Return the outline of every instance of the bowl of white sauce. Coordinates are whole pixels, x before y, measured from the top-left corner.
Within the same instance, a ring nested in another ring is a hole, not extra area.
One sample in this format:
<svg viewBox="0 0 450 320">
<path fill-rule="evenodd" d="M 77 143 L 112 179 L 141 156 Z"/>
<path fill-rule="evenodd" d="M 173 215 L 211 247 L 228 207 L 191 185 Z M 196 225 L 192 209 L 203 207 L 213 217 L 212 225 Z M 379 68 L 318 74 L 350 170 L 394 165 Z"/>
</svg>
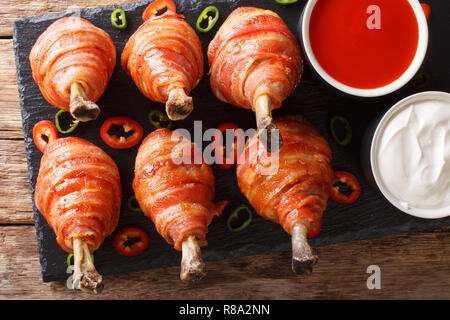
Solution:
<svg viewBox="0 0 450 320">
<path fill-rule="evenodd" d="M 434 92 L 424 92 L 407 97 L 396 104 L 383 116 L 376 129 L 372 140 L 370 152 L 370 160 L 373 176 L 378 187 L 387 200 L 403 212 L 417 217 L 432 219 L 450 216 L 450 93 L 432 91 Z"/>
</svg>

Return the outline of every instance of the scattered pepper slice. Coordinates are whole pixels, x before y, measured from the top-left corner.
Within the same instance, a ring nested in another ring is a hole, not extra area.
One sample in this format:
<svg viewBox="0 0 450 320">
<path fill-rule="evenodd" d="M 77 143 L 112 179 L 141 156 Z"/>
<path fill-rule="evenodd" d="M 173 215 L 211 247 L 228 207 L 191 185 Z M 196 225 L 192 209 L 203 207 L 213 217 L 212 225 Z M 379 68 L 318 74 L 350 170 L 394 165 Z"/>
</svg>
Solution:
<svg viewBox="0 0 450 320">
<path fill-rule="evenodd" d="M 68 129 L 65 130 L 61 128 L 61 119 L 60 121 L 61 116 L 65 113 L 69 113 L 68 114 L 70 113 L 64 110 L 60 110 L 60 111 L 56 113 L 55 120 L 56 127 L 59 132 L 63 134 L 68 134 L 72 132 L 78 127 L 79 123 L 79 121 L 77 120 L 73 120 Z"/>
<path fill-rule="evenodd" d="M 156 129 L 163 128 L 171 129 L 173 124 L 172 120 L 169 119 L 167 115 L 163 112 L 159 110 L 153 110 L 149 113 L 148 117 L 149 121 Z"/>
<path fill-rule="evenodd" d="M 214 6 L 209 6 L 204 9 L 200 15 L 197 20 L 196 27 L 199 32 L 201 32 L 205 33 L 210 31 L 214 26 L 217 22 L 219 18 L 219 9 Z"/>
<path fill-rule="evenodd" d="M 429 85 L 431 81 L 431 75 L 427 72 L 421 72 L 417 74 L 416 74 L 412 80 L 411 79 L 411 83 L 412 87 L 418 90 L 424 89 L 429 86 Z"/>
<path fill-rule="evenodd" d="M 143 136 L 143 129 L 141 125 L 137 122 L 127 117 L 112 117 L 105 121 L 101 127 L 100 135 L 104 142 L 108 145 L 113 148 L 120 149 L 130 148 L 134 146 L 139 143 Z M 125 133 L 132 132 L 132 134 L 128 137 L 113 135 L 109 133 L 109 131 L 113 125 L 122 126 Z"/>
<path fill-rule="evenodd" d="M 298 0 L 275 0 L 278 4 L 285 5 L 293 4 L 294 3 L 298 2 Z"/>
<path fill-rule="evenodd" d="M 71 268 L 73 268 L 73 260 L 74 254 L 72 253 L 70 253 L 67 258 L 67 266 Z M 95 255 L 91 254 L 92 262 L 94 262 L 94 256 Z"/>
<path fill-rule="evenodd" d="M 41 152 L 44 152 L 47 145 L 54 140 L 58 139 L 58 131 L 54 124 L 47 120 L 37 122 L 33 128 L 33 139 L 36 146 Z"/>
<path fill-rule="evenodd" d="M 332 188 L 331 196 L 333 200 L 337 201 L 337 202 L 349 204 L 355 202 L 358 198 L 361 192 L 361 188 L 359 183 L 356 177 L 352 174 L 348 172 L 342 171 L 335 171 L 335 182 Z M 343 184 L 352 189 L 350 194 L 343 193 L 339 184 Z"/>
<path fill-rule="evenodd" d="M 229 216 L 227 221 L 227 225 L 228 229 L 232 232 L 238 232 L 243 230 L 248 227 L 252 220 L 252 211 L 247 205 L 243 204 L 235 208 Z M 235 223 L 240 221 L 243 218 L 239 215 L 243 212 L 247 214 L 247 218 L 242 222 L 238 225 L 236 227 Z"/>
<path fill-rule="evenodd" d="M 128 200 L 128 208 L 133 211 L 137 212 L 141 212 L 143 210 L 138 206 L 140 205 L 136 206 L 134 204 L 136 201 L 137 203 L 135 195 L 132 195 Z"/>
<path fill-rule="evenodd" d="M 339 145 L 344 146 L 348 145 L 351 141 L 352 137 L 352 128 L 348 120 L 341 116 L 335 116 L 330 119 L 330 122 L 329 127 L 333 138 Z"/>
<path fill-rule="evenodd" d="M 148 236 L 144 230 L 138 228 L 132 227 L 127 227 L 117 232 L 113 239 L 113 245 L 116 251 L 120 254 L 126 256 L 134 256 L 138 254 L 147 248 L 148 244 Z"/>
<path fill-rule="evenodd" d="M 431 14 L 431 7 L 427 4 L 422 3 L 421 5 L 425 15 L 426 19 L 428 20 Z"/>
<path fill-rule="evenodd" d="M 172 1 L 168 0 L 157 0 L 153 2 L 145 9 L 145 10 L 142 17 L 145 22 L 149 19 L 167 14 L 176 14 L 176 7 L 174 3 Z"/>
<path fill-rule="evenodd" d="M 234 166 L 237 162 L 238 153 L 239 149 L 237 145 L 237 134 L 238 134 L 236 130 L 240 128 L 236 124 L 232 123 L 224 123 L 218 127 L 216 133 L 212 139 L 212 142 L 214 146 L 216 163 L 219 167 L 225 170 L 230 168 Z M 233 144 L 231 152 L 226 155 L 226 147 L 223 141 L 223 133 L 229 130 L 234 130 L 235 140 Z M 239 140 L 243 142 L 243 139 Z"/>
<path fill-rule="evenodd" d="M 111 15 L 111 22 L 113 26 L 119 29 L 125 29 L 127 26 L 127 21 L 125 12 L 121 9 L 117 9 L 113 11 Z"/>
</svg>

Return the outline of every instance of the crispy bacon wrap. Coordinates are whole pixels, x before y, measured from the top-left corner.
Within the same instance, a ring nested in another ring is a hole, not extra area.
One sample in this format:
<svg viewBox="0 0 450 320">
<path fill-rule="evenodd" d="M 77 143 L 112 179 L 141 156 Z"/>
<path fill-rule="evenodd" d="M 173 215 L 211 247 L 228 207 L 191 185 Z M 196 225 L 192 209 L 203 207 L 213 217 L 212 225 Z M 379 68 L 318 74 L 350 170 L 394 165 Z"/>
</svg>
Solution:
<svg viewBox="0 0 450 320">
<path fill-rule="evenodd" d="M 334 172 L 331 166 L 331 151 L 329 145 L 316 129 L 302 116 L 294 115 L 278 119 L 275 123 L 283 136 L 284 144 L 283 148 L 276 154 L 271 154 L 267 152 L 256 135 L 250 139 L 244 151 L 240 156 L 237 167 L 237 178 L 240 190 L 246 197 L 259 215 L 266 219 L 279 224 L 291 235 L 292 243 L 292 270 L 298 274 L 304 274 L 312 272 L 312 268 L 317 262 L 318 258 L 309 245 L 307 239 L 316 236 L 320 231 L 322 224 L 322 214 L 326 207 L 334 181 Z M 270 171 L 266 170 L 269 165 Z"/>
<path fill-rule="evenodd" d="M 240 7 L 233 11 L 225 21 L 208 47 L 208 58 L 211 76 L 210 81 L 213 92 L 220 100 L 242 108 L 255 110 L 256 104 L 259 97 L 266 95 L 271 99 L 271 109 L 276 109 L 280 107 L 283 100 L 290 95 L 299 82 L 303 71 L 303 62 L 299 46 L 294 36 L 280 17 L 272 11 L 251 7 Z"/>
<path fill-rule="evenodd" d="M 80 238 L 88 245 L 91 252 L 95 251 L 102 243 L 105 237 L 112 233 L 118 222 L 122 196 L 119 172 L 116 164 L 102 149 L 83 139 L 74 137 L 58 139 L 48 144 L 42 158 L 35 191 L 35 204 L 56 234 L 58 244 L 66 251 L 73 253 L 73 238 Z"/>
<path fill-rule="evenodd" d="M 216 205 L 212 203 L 214 196 L 214 176 L 211 167 L 205 163 L 197 164 L 188 164 L 180 163 L 181 150 L 192 150 L 192 155 L 198 147 L 186 139 L 182 139 L 180 135 L 167 129 L 159 129 L 146 136 L 139 149 L 135 165 L 135 175 L 133 186 L 137 200 L 145 214 L 153 221 L 159 234 L 177 250 L 181 251 L 182 243 L 190 236 L 195 236 L 201 247 L 207 245 L 206 236 L 212 218 L 221 214 L 226 202 L 221 202 Z"/>
<path fill-rule="evenodd" d="M 305 226 L 309 237 L 313 237 L 319 233 L 322 223 L 322 214 L 326 207 L 334 180 L 334 172 L 331 166 L 331 151 L 327 142 L 313 126 L 301 115 L 283 117 L 275 122 L 283 135 L 284 145 L 278 155 L 278 169 L 272 174 L 266 175 L 260 174 L 264 169 L 264 164 L 270 155 L 264 150 L 256 135 L 249 141 L 245 151 L 241 154 L 237 168 L 237 176 L 239 187 L 254 208 L 263 218 L 280 224 L 290 235 L 294 226 L 299 223 Z"/>
<path fill-rule="evenodd" d="M 71 87 L 75 82 L 81 86 L 85 98 L 93 102 L 97 101 L 104 92 L 114 70 L 116 62 L 116 48 L 109 35 L 86 20 L 78 17 L 64 17 L 54 22 L 39 36 L 30 53 L 29 59 L 31 66 L 33 77 L 44 97 L 50 104 L 63 110 L 70 111 L 71 93 Z"/>
<path fill-rule="evenodd" d="M 144 17 L 145 21 L 129 39 L 123 51 L 121 58 L 122 67 L 133 80 L 141 92 L 150 100 L 166 104 L 166 110 L 169 117 L 174 120 L 184 119 L 191 112 L 193 107 L 192 98 L 187 96 L 196 87 L 203 75 L 204 69 L 203 55 L 201 43 L 195 32 L 187 22 L 182 19 L 183 16 L 173 13 L 168 13 L 160 16 L 150 17 Z"/>
</svg>

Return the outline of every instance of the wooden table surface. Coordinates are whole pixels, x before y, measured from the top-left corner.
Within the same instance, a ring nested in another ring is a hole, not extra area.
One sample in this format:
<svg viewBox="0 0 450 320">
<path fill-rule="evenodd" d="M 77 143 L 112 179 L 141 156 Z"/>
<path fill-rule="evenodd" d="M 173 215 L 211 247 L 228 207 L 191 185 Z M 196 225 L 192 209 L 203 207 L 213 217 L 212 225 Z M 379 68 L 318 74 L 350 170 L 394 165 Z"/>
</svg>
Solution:
<svg viewBox="0 0 450 320">
<path fill-rule="evenodd" d="M 348 242 L 318 248 L 320 259 L 312 275 L 305 277 L 294 275 L 290 269 L 290 252 L 238 258 L 207 263 L 208 276 L 200 283 L 193 285 L 184 284 L 178 279 L 179 267 L 171 267 L 125 274 L 105 276 L 105 289 L 100 296 L 92 296 L 66 289 L 64 282 L 43 283 L 41 278 L 26 163 L 13 49 L 13 21 L 20 17 L 64 11 L 70 6 L 89 7 L 131 2 L 123 0 L 66 0 L 58 1 L 36 0 L 0 0 L 0 201 L 0 299 L 221 299 L 438 299 L 450 299 L 450 228 L 427 232 L 397 235 L 374 240 Z M 381 272 L 381 290 L 368 290 L 366 282 L 369 276 L 366 272 L 369 265 L 379 265 Z"/>
</svg>

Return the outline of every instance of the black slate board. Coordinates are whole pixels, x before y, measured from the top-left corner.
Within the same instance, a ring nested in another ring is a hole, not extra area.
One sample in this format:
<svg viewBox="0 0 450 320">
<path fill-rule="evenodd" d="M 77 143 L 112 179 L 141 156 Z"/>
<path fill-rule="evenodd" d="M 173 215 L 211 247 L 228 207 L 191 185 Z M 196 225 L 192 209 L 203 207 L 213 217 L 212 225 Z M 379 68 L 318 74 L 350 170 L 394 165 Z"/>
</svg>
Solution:
<svg viewBox="0 0 450 320">
<path fill-rule="evenodd" d="M 360 199 L 352 205 L 344 205 L 329 201 L 320 235 L 310 241 L 312 245 L 319 246 L 339 242 L 380 237 L 391 234 L 431 229 L 450 225 L 450 218 L 431 220 L 414 218 L 399 211 L 391 205 L 373 188 L 365 182 L 360 165 L 360 152 L 363 134 L 371 121 L 400 99 L 416 92 L 412 87 L 406 86 L 395 93 L 384 97 L 371 99 L 358 99 L 340 94 L 329 88 L 306 66 L 303 79 L 293 95 L 285 101 L 284 107 L 274 112 L 275 117 L 297 113 L 305 115 L 321 132 L 333 148 L 333 168 L 351 171 L 359 178 L 362 188 Z M 95 264 L 101 274 L 119 273 L 179 264 L 181 255 L 175 251 L 157 234 L 151 221 L 142 214 L 129 211 L 125 200 L 133 193 L 131 186 L 137 147 L 123 151 L 114 150 L 105 145 L 99 135 L 99 129 L 104 120 L 112 116 L 128 116 L 140 122 L 147 134 L 154 130 L 147 120 L 147 114 L 151 109 L 164 107 L 148 100 L 139 93 L 131 79 L 125 75 L 119 61 L 108 88 L 99 102 L 101 113 L 97 121 L 81 124 L 75 134 L 92 142 L 104 149 L 118 164 L 122 180 L 124 198 L 118 230 L 127 226 L 138 226 L 149 232 L 150 244 L 147 250 L 135 257 L 124 257 L 116 253 L 112 245 L 112 236 L 108 237 L 99 250 L 95 252 Z M 14 45 L 28 166 L 32 198 L 39 167 L 41 154 L 35 147 L 32 137 L 32 129 L 35 123 L 44 119 L 53 120 L 57 110 L 45 101 L 32 78 L 28 57 L 31 48 L 39 35 L 56 19 L 70 15 L 80 15 L 110 34 L 117 47 L 118 59 L 127 40 L 142 22 L 141 15 L 148 2 L 120 5 L 127 13 L 128 28 L 122 32 L 110 25 L 110 13 L 119 6 L 104 7 L 19 19 L 14 22 Z M 216 200 L 229 199 L 230 203 L 220 218 L 215 218 L 209 229 L 208 240 L 210 245 L 202 250 L 205 260 L 218 260 L 232 257 L 290 250 L 290 237 L 277 225 L 266 221 L 255 214 L 252 224 L 244 231 L 239 233 L 230 233 L 226 227 L 226 219 L 232 208 L 239 204 L 247 202 L 238 189 L 234 169 L 224 171 L 214 166 L 216 181 Z M 450 80 L 448 76 L 450 49 L 448 41 L 450 2 L 431 0 L 433 11 L 430 23 L 430 43 L 427 57 L 422 69 L 432 74 L 432 82 L 429 90 L 450 91 Z M 245 129 L 254 127 L 254 116 L 251 112 L 227 105 L 215 98 L 210 89 L 207 75 L 192 93 L 195 100 L 196 110 L 187 120 L 176 123 L 176 127 L 189 129 L 193 133 L 193 120 L 203 120 L 203 129 L 215 127 L 225 122 L 234 122 Z M 177 11 L 185 15 L 187 22 L 194 26 L 197 17 L 204 7 L 215 4 L 220 10 L 219 26 L 232 10 L 239 6 L 249 5 L 273 10 L 281 16 L 295 34 L 299 17 L 305 1 L 289 6 L 280 6 L 272 0 L 233 1 L 221 0 L 177 0 Z M 34 213 L 43 281 L 66 280 L 66 253 L 56 244 L 55 235 L 35 206 Z M 354 138 L 350 146 L 343 148 L 334 143 L 327 129 L 329 118 L 334 115 L 343 115 L 351 121 L 354 132 Z M 199 35 L 205 51 L 218 26 L 211 33 Z"/>
</svg>

